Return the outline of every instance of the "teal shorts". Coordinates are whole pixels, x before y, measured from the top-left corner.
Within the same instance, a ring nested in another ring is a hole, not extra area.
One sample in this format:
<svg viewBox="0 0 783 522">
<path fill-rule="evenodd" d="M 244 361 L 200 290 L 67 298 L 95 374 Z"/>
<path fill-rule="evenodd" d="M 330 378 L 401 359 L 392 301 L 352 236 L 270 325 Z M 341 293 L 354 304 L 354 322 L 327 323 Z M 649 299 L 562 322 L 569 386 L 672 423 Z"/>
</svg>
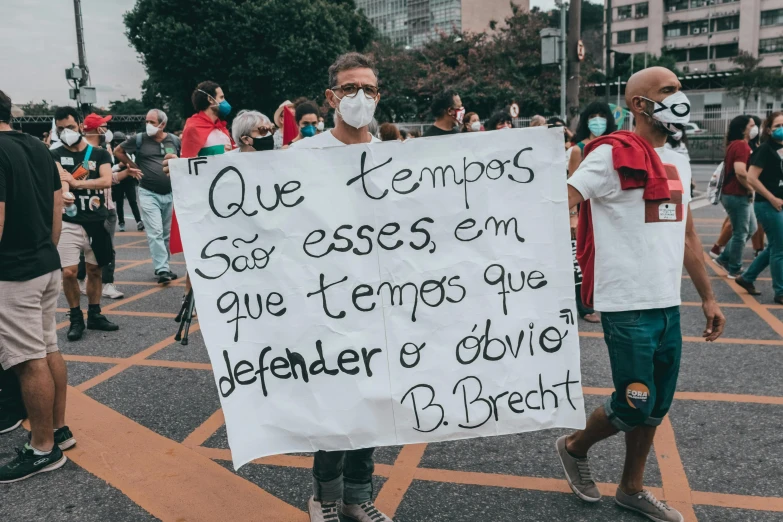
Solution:
<svg viewBox="0 0 783 522">
<path fill-rule="evenodd" d="M 614 426 L 622 431 L 627 432 L 640 425 L 660 425 L 674 398 L 681 358 L 682 342 L 679 306 L 669 308 L 619 312 L 605 312 L 601 314 L 605 340 L 608 348 L 614 386 L 615 390 L 604 405 L 607 416 Z"/>
</svg>

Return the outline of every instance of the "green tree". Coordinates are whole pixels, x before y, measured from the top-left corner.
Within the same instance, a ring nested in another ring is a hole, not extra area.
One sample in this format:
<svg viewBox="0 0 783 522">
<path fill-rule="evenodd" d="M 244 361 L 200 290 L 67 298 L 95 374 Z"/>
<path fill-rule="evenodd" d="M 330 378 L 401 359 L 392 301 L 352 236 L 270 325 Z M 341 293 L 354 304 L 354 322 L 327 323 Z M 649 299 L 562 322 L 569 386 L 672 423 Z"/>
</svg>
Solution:
<svg viewBox="0 0 783 522">
<path fill-rule="evenodd" d="M 326 87 L 326 69 L 339 54 L 354 50 L 363 51 L 374 38 L 374 30 L 365 16 L 356 11 L 354 0 L 138 0 L 133 9 L 125 14 L 126 34 L 141 58 L 149 77 L 145 84 L 142 102 L 155 102 L 171 113 L 186 116 L 191 114 L 190 95 L 198 82 L 212 80 L 220 84 L 231 104 L 237 109 L 247 108 L 261 110 L 270 115 L 281 101 L 302 96 L 321 100 Z"/>
<path fill-rule="evenodd" d="M 31 102 L 24 104 L 17 104 L 18 107 L 23 110 L 26 116 L 32 116 L 53 115 L 58 106 L 52 105 L 51 107 L 45 99 L 40 102 Z"/>
<path fill-rule="evenodd" d="M 739 98 L 745 107 L 752 95 L 759 95 L 764 93 L 779 94 L 781 90 L 781 84 L 783 76 L 778 68 L 770 69 L 759 67 L 762 57 L 755 57 L 742 49 L 736 57 L 731 58 L 731 62 L 737 66 L 735 73 L 726 79 L 725 86 L 730 94 Z"/>
<path fill-rule="evenodd" d="M 115 115 L 144 115 L 149 109 L 143 104 L 141 100 L 134 98 L 130 98 L 126 100 L 114 100 L 109 103 L 108 113 Z"/>
</svg>

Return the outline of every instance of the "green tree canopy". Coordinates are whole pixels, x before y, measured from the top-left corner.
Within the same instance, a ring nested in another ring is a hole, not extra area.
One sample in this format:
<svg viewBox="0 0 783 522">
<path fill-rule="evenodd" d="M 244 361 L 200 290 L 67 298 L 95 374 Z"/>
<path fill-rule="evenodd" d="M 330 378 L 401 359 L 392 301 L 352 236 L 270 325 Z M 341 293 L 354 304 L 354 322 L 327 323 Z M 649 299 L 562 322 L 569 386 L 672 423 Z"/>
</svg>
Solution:
<svg viewBox="0 0 783 522">
<path fill-rule="evenodd" d="M 189 96 L 200 81 L 212 80 L 220 84 L 233 107 L 261 110 L 269 114 L 284 100 L 302 96 L 314 99 L 322 98 L 327 85 L 326 70 L 338 55 L 353 50 L 364 50 L 374 38 L 374 30 L 365 16 L 357 11 L 353 0 L 138 0 L 133 9 L 125 14 L 126 35 L 140 56 L 148 74 L 143 99 L 172 113 L 187 116 L 193 112 Z"/>
</svg>

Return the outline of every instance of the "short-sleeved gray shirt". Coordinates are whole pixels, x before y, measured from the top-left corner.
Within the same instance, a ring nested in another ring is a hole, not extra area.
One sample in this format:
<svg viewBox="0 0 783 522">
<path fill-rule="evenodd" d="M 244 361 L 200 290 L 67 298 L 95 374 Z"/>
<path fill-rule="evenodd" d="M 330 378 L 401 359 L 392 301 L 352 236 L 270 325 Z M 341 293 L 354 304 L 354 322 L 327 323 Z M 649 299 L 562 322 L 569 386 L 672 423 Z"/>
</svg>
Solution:
<svg viewBox="0 0 783 522">
<path fill-rule="evenodd" d="M 144 174 L 139 183 L 141 188 L 163 195 L 170 194 L 172 190 L 170 179 L 163 171 L 162 163 L 166 154 L 178 154 L 180 146 L 178 138 L 168 132 L 162 142 L 158 142 L 142 133 L 141 151 L 137 151 L 137 139 L 135 135 L 130 137 L 120 145 L 126 153 L 135 155 L 135 162 Z"/>
</svg>

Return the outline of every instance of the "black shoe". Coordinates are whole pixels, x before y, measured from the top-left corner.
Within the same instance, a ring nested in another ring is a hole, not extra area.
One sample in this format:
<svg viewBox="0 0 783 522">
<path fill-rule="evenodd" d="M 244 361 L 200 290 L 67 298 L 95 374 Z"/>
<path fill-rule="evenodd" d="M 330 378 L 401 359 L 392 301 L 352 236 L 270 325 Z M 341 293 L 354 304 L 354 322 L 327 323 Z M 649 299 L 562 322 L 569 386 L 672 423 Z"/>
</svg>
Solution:
<svg viewBox="0 0 783 522">
<path fill-rule="evenodd" d="M 776 296 L 774 297 L 774 301 L 776 304 L 780 304 L 783 305 L 783 295 L 779 295 L 781 296 Z"/>
<path fill-rule="evenodd" d="M 76 341 L 82 338 L 85 328 L 85 323 L 83 317 L 77 318 L 71 318 L 71 323 L 69 329 L 67 333 L 67 337 L 68 341 Z"/>
<path fill-rule="evenodd" d="M 68 426 L 64 426 L 54 431 L 54 442 L 60 449 L 64 451 L 71 448 L 76 445 L 76 440 Z M 30 441 L 32 437 L 32 433 L 28 433 L 28 441 Z"/>
<path fill-rule="evenodd" d="M 161 284 L 167 284 L 174 280 L 176 280 L 178 276 L 174 273 L 170 271 L 163 271 L 156 274 L 159 276 L 158 283 Z"/>
<path fill-rule="evenodd" d="M 0 484 L 21 481 L 43 472 L 53 471 L 63 466 L 67 462 L 67 458 L 56 444 L 48 455 L 41 456 L 35 454 L 33 449 L 26 443 L 23 449 L 17 449 L 17 457 L 11 461 L 0 467 Z"/>
<path fill-rule="evenodd" d="M 26 416 L 19 412 L 17 408 L 0 408 L 0 434 L 6 434 L 18 428 L 26 418 Z"/>
<path fill-rule="evenodd" d="M 109 331 L 115 331 L 119 330 L 119 326 L 116 324 L 111 322 L 103 315 L 99 313 L 89 313 L 87 321 L 87 328 L 92 330 Z"/>
<path fill-rule="evenodd" d="M 761 292 L 756 289 L 753 283 L 746 280 L 741 276 L 736 277 L 735 282 L 741 287 L 746 290 L 749 294 L 754 296 L 761 295 Z"/>
</svg>

